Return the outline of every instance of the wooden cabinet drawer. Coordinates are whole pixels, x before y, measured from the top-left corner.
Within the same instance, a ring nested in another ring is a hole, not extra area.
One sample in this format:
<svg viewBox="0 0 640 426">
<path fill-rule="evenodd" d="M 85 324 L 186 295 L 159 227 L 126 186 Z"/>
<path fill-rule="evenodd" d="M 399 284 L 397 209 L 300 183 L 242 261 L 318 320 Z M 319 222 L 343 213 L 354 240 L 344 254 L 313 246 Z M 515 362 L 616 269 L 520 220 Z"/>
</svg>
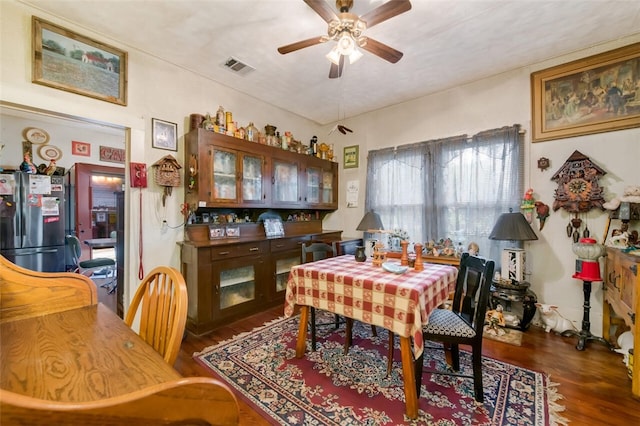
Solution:
<svg viewBox="0 0 640 426">
<path fill-rule="evenodd" d="M 305 242 L 309 241 L 309 237 L 305 236 L 289 238 L 282 238 L 274 240 L 269 241 L 270 245 L 270 252 L 277 252 L 291 250 L 296 249 L 301 250 L 301 245 Z"/>
<path fill-rule="evenodd" d="M 222 260 L 226 258 L 230 258 L 251 255 L 256 255 L 266 253 L 266 244 L 263 242 L 253 242 L 249 243 L 229 244 L 227 245 L 211 247 L 211 260 Z"/>
</svg>

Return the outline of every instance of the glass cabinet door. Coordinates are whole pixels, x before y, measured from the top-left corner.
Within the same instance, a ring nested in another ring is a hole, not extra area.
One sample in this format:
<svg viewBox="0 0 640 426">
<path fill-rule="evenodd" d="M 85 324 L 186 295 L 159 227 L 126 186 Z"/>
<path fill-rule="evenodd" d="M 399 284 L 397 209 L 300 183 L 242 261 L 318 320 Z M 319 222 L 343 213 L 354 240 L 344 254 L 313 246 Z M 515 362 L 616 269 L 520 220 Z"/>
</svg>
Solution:
<svg viewBox="0 0 640 426">
<path fill-rule="evenodd" d="M 301 262 L 300 253 L 297 251 L 288 257 L 280 258 L 275 260 L 275 289 L 276 293 L 285 292 L 287 283 L 289 277 L 291 268 L 300 264 Z"/>
<path fill-rule="evenodd" d="M 321 170 L 318 168 L 314 168 L 310 167 L 307 169 L 306 180 L 306 201 L 309 203 L 317 204 L 321 202 L 320 198 L 321 194 L 320 188 L 321 180 Z"/>
<path fill-rule="evenodd" d="M 261 156 L 242 155 L 242 199 L 246 202 L 263 202 L 263 196 L 264 192 L 263 185 L 263 166 L 264 162 Z"/>
<path fill-rule="evenodd" d="M 332 171 L 322 171 L 322 204 L 328 204 L 333 203 L 334 199 L 334 192 L 333 183 L 334 177 Z"/>
<path fill-rule="evenodd" d="M 256 273 L 254 265 L 250 265 L 235 267 L 226 264 L 227 269 L 224 268 L 220 270 L 219 275 L 220 288 L 219 309 L 223 310 L 255 299 L 255 287 L 256 289 L 255 279 Z"/>
<path fill-rule="evenodd" d="M 230 151 L 218 149 L 214 149 L 213 152 L 213 198 L 217 200 L 237 200 L 237 155 L 234 151 Z"/>
<path fill-rule="evenodd" d="M 297 164 L 274 160 L 273 183 L 273 201 L 279 203 L 296 203 L 299 201 L 298 174 L 298 168 Z"/>
</svg>

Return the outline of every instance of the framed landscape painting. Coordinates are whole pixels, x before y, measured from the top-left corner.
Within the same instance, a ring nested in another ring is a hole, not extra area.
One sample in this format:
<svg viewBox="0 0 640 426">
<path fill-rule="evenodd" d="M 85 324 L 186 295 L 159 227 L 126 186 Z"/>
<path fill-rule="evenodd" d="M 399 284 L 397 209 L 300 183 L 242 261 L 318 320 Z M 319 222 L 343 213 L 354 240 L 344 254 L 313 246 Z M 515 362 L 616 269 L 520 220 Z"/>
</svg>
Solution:
<svg viewBox="0 0 640 426">
<path fill-rule="evenodd" d="M 125 106 L 127 105 L 127 53 L 91 38 L 82 36 L 67 29 L 33 16 L 32 21 L 32 44 L 33 48 L 32 73 L 32 82 L 70 92 Z"/>
<path fill-rule="evenodd" d="M 640 126 L 640 42 L 628 46 L 536 72 L 531 74 L 532 99 L 532 141 L 536 142 L 631 128 Z"/>
</svg>

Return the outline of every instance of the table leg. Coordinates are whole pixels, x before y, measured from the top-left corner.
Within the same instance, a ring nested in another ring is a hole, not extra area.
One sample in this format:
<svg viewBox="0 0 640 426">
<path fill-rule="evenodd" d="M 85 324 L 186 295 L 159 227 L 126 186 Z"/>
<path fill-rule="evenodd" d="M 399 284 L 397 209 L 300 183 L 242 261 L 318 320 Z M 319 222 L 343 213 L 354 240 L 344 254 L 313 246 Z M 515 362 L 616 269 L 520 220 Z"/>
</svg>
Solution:
<svg viewBox="0 0 640 426">
<path fill-rule="evenodd" d="M 412 350 L 411 338 L 407 337 L 400 337 L 401 354 L 405 397 L 406 403 L 406 414 L 409 418 L 413 419 L 417 418 L 418 412 L 418 401 L 415 376 L 415 368 Z"/>
<path fill-rule="evenodd" d="M 300 321 L 299 328 L 298 337 L 296 345 L 296 358 L 303 358 L 306 350 L 306 343 L 309 314 L 310 309 L 309 306 L 301 306 L 300 317 Z"/>
</svg>

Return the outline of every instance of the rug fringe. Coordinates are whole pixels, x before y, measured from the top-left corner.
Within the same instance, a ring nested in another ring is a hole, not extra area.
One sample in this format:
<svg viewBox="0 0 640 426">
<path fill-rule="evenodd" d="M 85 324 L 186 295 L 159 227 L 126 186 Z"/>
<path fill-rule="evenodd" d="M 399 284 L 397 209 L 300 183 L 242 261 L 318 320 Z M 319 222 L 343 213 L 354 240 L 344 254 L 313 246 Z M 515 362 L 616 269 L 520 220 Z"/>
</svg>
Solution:
<svg viewBox="0 0 640 426">
<path fill-rule="evenodd" d="M 191 357 L 196 357 L 204 354 L 218 347 L 218 346 L 226 344 L 234 340 L 245 336 L 254 332 L 259 331 L 272 325 L 289 319 L 289 318 L 282 316 L 275 319 L 267 321 L 263 325 L 259 326 L 248 332 L 243 332 L 236 335 L 226 340 L 222 341 L 210 346 L 205 348 L 199 352 L 194 352 Z"/>
<path fill-rule="evenodd" d="M 566 418 L 562 417 L 559 413 L 563 412 L 565 409 L 564 405 L 559 404 L 557 401 L 564 398 L 557 390 L 559 383 L 552 382 L 549 375 L 546 375 L 547 388 L 547 393 L 549 416 L 550 425 L 562 425 L 567 426 L 569 422 Z"/>
</svg>

